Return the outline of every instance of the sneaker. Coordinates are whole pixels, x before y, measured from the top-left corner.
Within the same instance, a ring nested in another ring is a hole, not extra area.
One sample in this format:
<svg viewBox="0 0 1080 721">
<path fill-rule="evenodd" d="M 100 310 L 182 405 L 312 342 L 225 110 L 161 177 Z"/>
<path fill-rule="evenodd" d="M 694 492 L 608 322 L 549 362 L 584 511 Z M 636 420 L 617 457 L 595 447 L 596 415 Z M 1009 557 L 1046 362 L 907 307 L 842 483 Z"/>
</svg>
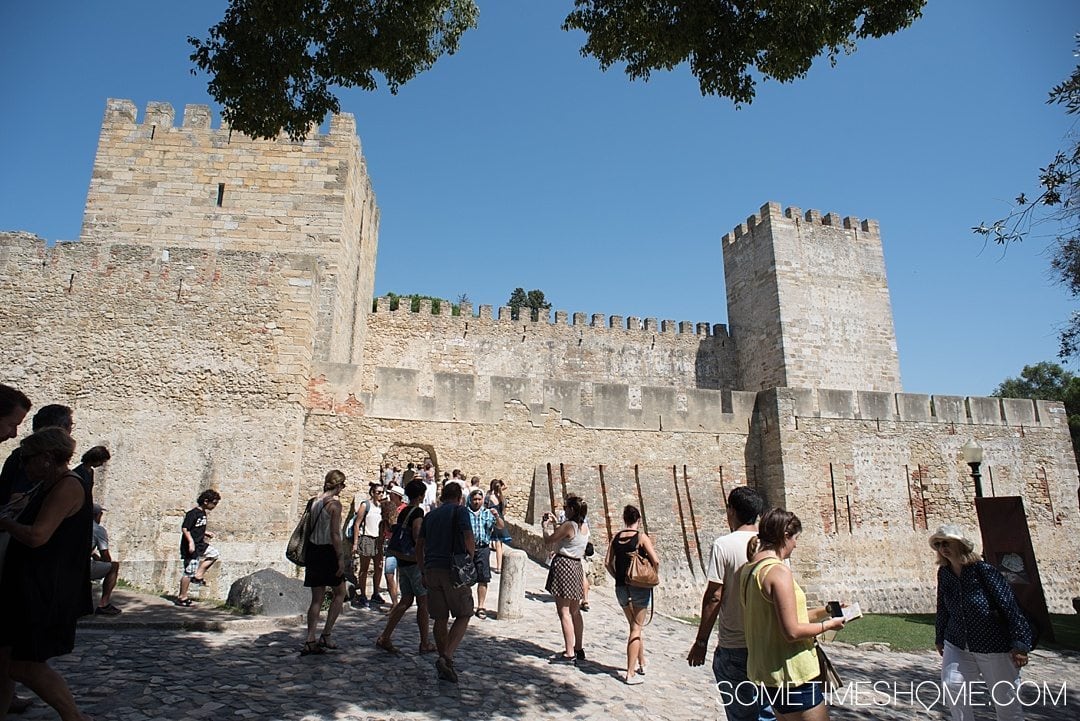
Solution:
<svg viewBox="0 0 1080 721">
<path fill-rule="evenodd" d="M 453 666 L 453 661 L 440 655 L 435 664 L 439 680 L 445 680 L 454 683 L 458 683 L 458 676 Z"/>
<path fill-rule="evenodd" d="M 361 609 L 365 609 L 369 607 L 368 599 L 362 595 L 358 595 L 350 602 L 353 608 Z"/>
<path fill-rule="evenodd" d="M 374 593 L 370 598 L 370 604 L 374 604 L 383 605 L 386 603 L 382 597 L 379 593 Z"/>
<path fill-rule="evenodd" d="M 575 661 L 585 661 L 586 657 L 583 648 L 575 650 Z"/>
<path fill-rule="evenodd" d="M 32 705 L 33 701 L 31 698 L 13 695 L 8 708 L 8 713 L 20 714 L 24 713 Z"/>
<path fill-rule="evenodd" d="M 106 615 L 110 616 L 119 615 L 122 611 L 110 603 L 104 606 L 96 607 L 95 614 L 100 615 Z"/>
</svg>

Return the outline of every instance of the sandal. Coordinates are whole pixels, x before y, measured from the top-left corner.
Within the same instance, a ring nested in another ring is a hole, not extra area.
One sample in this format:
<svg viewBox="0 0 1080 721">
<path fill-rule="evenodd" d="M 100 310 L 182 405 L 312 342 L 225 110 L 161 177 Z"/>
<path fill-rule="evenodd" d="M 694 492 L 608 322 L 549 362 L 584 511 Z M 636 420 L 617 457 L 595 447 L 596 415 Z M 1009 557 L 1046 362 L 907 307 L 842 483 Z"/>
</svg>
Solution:
<svg viewBox="0 0 1080 721">
<path fill-rule="evenodd" d="M 375 640 L 375 645 L 379 648 L 389 653 L 394 654 L 399 653 L 399 650 L 390 640 L 386 639 L 380 637 Z"/>
<path fill-rule="evenodd" d="M 476 611 L 476 616 L 481 619 L 487 619 L 488 615 L 486 609 L 481 608 Z"/>
<path fill-rule="evenodd" d="M 178 598 L 174 600 L 174 604 L 178 606 L 186 607 L 190 607 L 193 603 L 191 599 L 187 598 L 183 599 Z"/>
<path fill-rule="evenodd" d="M 424 654 L 436 652 L 438 649 L 436 645 L 429 643 L 427 645 L 421 644 L 419 648 L 419 653 Z"/>
<path fill-rule="evenodd" d="M 318 646 L 326 650 L 337 650 L 338 648 L 337 644 L 331 640 L 330 635 L 325 633 L 320 636 L 318 642 Z"/>
<path fill-rule="evenodd" d="M 589 612 L 590 608 L 588 602 L 582 602 L 580 605 L 580 611 L 585 612 Z"/>
<path fill-rule="evenodd" d="M 326 649 L 320 646 L 317 641 L 306 641 L 303 646 L 300 652 L 300 656 L 317 655 L 326 654 Z"/>
</svg>

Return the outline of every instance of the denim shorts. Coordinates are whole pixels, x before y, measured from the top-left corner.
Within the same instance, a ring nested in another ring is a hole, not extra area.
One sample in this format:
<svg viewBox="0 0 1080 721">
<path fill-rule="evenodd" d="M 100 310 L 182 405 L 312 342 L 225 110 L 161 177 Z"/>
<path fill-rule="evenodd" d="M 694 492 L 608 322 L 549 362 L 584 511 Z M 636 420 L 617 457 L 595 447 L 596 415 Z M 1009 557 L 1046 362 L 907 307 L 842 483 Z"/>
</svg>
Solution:
<svg viewBox="0 0 1080 721">
<path fill-rule="evenodd" d="M 625 585 L 615 587 L 616 598 L 621 607 L 625 608 L 633 602 L 634 608 L 647 608 L 651 605 L 652 595 L 652 588 L 642 588 Z"/>
<path fill-rule="evenodd" d="M 820 681 L 813 681 L 797 686 L 791 685 L 775 688 L 763 688 L 763 696 L 772 701 L 771 705 L 773 710 L 781 714 L 795 713 L 811 709 L 824 702 L 824 687 Z"/>
<path fill-rule="evenodd" d="M 391 555 L 387 555 L 384 560 L 384 564 L 383 571 L 385 576 L 392 576 L 398 567 L 398 561 L 397 557 Z"/>
</svg>

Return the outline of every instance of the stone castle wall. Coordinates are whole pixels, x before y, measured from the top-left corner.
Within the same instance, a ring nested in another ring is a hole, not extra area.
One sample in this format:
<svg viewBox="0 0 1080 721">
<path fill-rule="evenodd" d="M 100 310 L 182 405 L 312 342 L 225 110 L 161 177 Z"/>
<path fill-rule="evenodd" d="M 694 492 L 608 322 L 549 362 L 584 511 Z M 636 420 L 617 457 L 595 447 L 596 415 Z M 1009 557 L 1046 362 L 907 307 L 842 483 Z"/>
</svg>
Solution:
<svg viewBox="0 0 1080 721">
<path fill-rule="evenodd" d="M 774 389 L 759 395 L 760 428 L 774 460 L 769 499 L 799 514 L 804 530 L 792 562 L 807 593 L 820 599 L 850 598 L 875 611 L 934 611 L 936 575 L 935 556 L 927 544 L 930 533 L 944 523 L 959 523 L 977 535 L 973 482 L 960 448 L 971 438 L 984 447 L 983 483 L 986 496 L 1022 496 L 1050 610 L 1067 613 L 1073 597 L 1080 594 L 1080 568 L 1071 539 L 1080 525 L 1076 489 L 1076 472 L 1063 404 L 1029 400 L 789 389 Z"/>
<path fill-rule="evenodd" d="M 214 590 L 222 595 L 241 571 L 279 561 L 281 549 L 267 542 L 267 533 L 279 534 L 294 521 L 313 342 L 318 316 L 318 263 L 309 255 L 174 247 L 165 261 L 160 250 L 143 245 L 63 243 L 49 249 L 41 239 L 23 234 L 0 234 L 0 327 L 4 328 L 0 352 L 3 380 L 24 390 L 36 404 L 61 403 L 75 407 L 77 454 L 99 443 L 109 447 L 114 458 L 98 474 L 94 497 L 110 511 L 106 520 L 124 566 L 123 577 L 148 588 L 172 588 L 179 576 L 179 526 L 200 491 L 216 487 L 225 499 L 210 521 L 218 543 L 239 565 L 224 565 Z"/>
<path fill-rule="evenodd" d="M 368 304 L 357 300 L 372 295 L 379 216 L 352 115 L 335 116 L 326 135 L 315 132 L 304 142 L 253 140 L 226 127 L 212 128 L 207 106 L 187 105 L 180 127 L 174 126 L 174 110 L 168 103 L 149 103 L 140 123 L 135 106 L 129 100 L 108 100 L 86 204 L 81 238 L 84 242 L 147 245 L 164 250 L 179 248 L 307 254 L 322 265 L 318 301 L 321 318 L 316 335 L 316 356 L 331 362 L 361 362 Z"/>
<path fill-rule="evenodd" d="M 411 313 L 406 304 L 391 312 L 387 298 L 378 298 L 376 310 L 368 319 L 371 349 L 365 361 L 363 388 L 369 391 L 374 387 L 375 367 L 416 369 L 425 388 L 436 373 L 449 373 L 604 383 L 632 382 L 645 386 L 717 389 L 734 389 L 737 378 L 735 348 L 724 325 L 638 318 L 613 315 L 556 312 L 552 323 L 550 312 L 535 322 L 524 312 L 520 320 L 512 320 L 508 306 L 493 315 L 491 306 L 480 306 L 476 315 L 467 303 L 459 316 L 450 315 L 448 302 L 441 305 L 441 314 L 432 314 L 430 301 L 423 301 L 419 313 Z"/>
<path fill-rule="evenodd" d="M 179 524 L 201 490 L 214 486 L 224 497 L 209 521 L 224 559 L 211 576 L 210 594 L 223 598 L 233 579 L 267 565 L 291 572 L 282 552 L 301 505 L 331 467 L 349 475 L 346 498 L 363 492 L 383 459 L 432 457 L 440 471 L 458 468 L 510 484 L 510 516 L 526 534 L 539 514 L 572 492 L 586 498 L 600 555 L 627 502 L 640 506 L 664 560 L 660 608 L 677 613 L 697 613 L 710 543 L 724 528 L 723 500 L 734 485 L 750 484 L 802 516 L 806 529 L 794 562 L 810 593 L 856 599 L 868 610 L 925 610 L 930 602 L 934 563 L 924 542 L 934 526 L 945 521 L 976 525 L 958 447 L 974 437 L 987 449 L 987 493 L 1023 495 L 1051 609 L 1063 610 L 1077 589 L 1078 563 L 1064 554 L 1079 528 L 1075 465 L 1060 405 L 1024 401 L 899 394 L 899 373 L 877 224 L 769 205 L 724 240 L 731 334 L 721 325 L 577 314 L 513 322 L 507 309 L 465 308 L 461 316 L 395 311 L 372 299 L 379 216 L 351 117 L 334 118 L 329 133 L 298 143 L 252 140 L 209 125 L 208 110 L 189 105 L 178 129 L 168 105 L 151 104 L 140 124 L 127 100 L 108 102 L 80 243 L 47 244 L 27 234 L 0 234 L 1 379 L 26 391 L 38 406 L 56 401 L 76 407 L 79 451 L 103 442 L 114 453 L 95 489 L 128 580 L 155 588 L 172 589 L 178 577 Z"/>
<path fill-rule="evenodd" d="M 782 213 L 778 203 L 766 203 L 760 211 L 723 238 L 724 265 L 731 336 L 739 348 L 740 390 L 758 390 L 776 387 L 814 387 L 896 392 L 901 390 L 899 362 L 878 222 L 848 217 L 790 208 Z"/>
</svg>

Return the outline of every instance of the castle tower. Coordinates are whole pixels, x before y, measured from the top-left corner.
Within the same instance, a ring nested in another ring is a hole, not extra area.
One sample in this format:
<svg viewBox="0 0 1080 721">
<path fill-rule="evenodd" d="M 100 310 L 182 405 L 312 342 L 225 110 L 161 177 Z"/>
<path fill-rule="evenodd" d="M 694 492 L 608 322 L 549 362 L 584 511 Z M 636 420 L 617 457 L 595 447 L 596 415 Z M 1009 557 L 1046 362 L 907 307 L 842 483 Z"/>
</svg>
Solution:
<svg viewBox="0 0 1080 721">
<path fill-rule="evenodd" d="M 313 349 L 315 360 L 337 363 L 362 363 L 367 314 L 372 306 L 379 214 L 352 115 L 333 116 L 328 134 L 320 135 L 315 127 L 304 142 L 252 139 L 226 127 L 212 129 L 207 105 L 186 105 L 181 127 L 174 127 L 174 110 L 168 103 L 150 102 L 140 124 L 132 101 L 108 99 L 85 208 L 81 237 L 84 242 L 147 245 L 167 251 L 171 248 L 284 253 L 311 256 L 317 268 L 318 330 Z"/>
<path fill-rule="evenodd" d="M 741 390 L 758 390 L 776 387 L 798 387 L 885 391 L 901 391 L 898 354 L 878 223 L 809 210 L 804 214 L 793 206 L 782 213 L 779 204 L 769 203 L 722 239 L 730 331 L 737 349 Z"/>
</svg>

